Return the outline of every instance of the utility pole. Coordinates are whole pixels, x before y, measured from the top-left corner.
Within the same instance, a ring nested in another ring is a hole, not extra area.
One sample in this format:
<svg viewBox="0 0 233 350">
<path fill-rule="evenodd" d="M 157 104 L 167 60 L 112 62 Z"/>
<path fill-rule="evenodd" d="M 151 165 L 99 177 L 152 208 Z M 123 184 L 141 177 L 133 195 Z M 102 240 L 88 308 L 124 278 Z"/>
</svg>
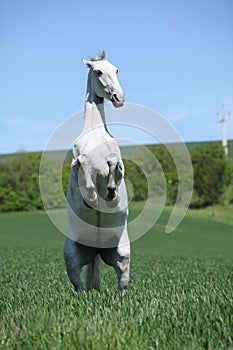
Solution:
<svg viewBox="0 0 233 350">
<path fill-rule="evenodd" d="M 226 121 L 224 107 L 225 107 L 223 103 L 222 105 L 222 111 L 221 113 L 217 113 L 215 114 L 220 115 L 220 121 L 219 121 L 222 125 L 222 146 L 224 150 L 226 157 L 228 154 L 228 144 L 227 140 L 226 125 Z M 232 113 L 228 112 L 228 116 L 229 115 Z"/>
</svg>

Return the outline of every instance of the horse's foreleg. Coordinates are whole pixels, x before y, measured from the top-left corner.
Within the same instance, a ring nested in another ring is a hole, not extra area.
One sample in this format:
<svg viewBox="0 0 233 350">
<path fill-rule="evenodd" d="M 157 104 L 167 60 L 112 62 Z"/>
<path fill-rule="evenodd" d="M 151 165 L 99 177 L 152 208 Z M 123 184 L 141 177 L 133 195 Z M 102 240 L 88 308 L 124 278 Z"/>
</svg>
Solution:
<svg viewBox="0 0 233 350">
<path fill-rule="evenodd" d="M 87 196 L 85 195 L 83 199 L 84 199 L 84 203 L 88 206 L 92 208 L 96 208 L 98 205 L 98 201 L 97 194 L 95 188 L 95 186 L 92 180 L 91 173 L 90 174 L 89 160 L 84 156 L 79 156 L 78 159 L 83 171 L 84 177 L 85 188 L 87 192 Z"/>
<path fill-rule="evenodd" d="M 114 207 L 118 205 L 119 201 L 119 197 L 116 191 L 116 178 L 115 180 L 116 174 L 116 169 L 118 165 L 118 161 L 108 161 L 109 171 L 108 181 L 107 186 L 107 194 L 105 198 L 106 202 L 109 207 Z"/>
<path fill-rule="evenodd" d="M 84 290 L 81 279 L 80 275 L 81 273 L 82 264 L 81 264 L 78 252 L 78 247 L 77 249 L 76 243 L 67 237 L 65 243 L 64 252 L 64 256 L 67 273 L 70 280 L 74 287 L 75 291 L 80 291 Z"/>
</svg>

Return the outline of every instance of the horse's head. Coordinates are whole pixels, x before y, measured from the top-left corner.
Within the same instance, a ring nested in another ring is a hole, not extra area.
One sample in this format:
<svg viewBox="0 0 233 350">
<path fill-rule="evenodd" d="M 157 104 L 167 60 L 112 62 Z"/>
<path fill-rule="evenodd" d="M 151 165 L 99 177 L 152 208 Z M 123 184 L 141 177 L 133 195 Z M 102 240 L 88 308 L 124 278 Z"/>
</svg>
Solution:
<svg viewBox="0 0 233 350">
<path fill-rule="evenodd" d="M 125 96 L 117 78 L 118 69 L 112 64 L 108 61 L 104 59 L 106 54 L 103 52 L 97 57 L 93 57 L 89 60 L 82 60 L 90 69 L 91 81 L 93 92 L 96 96 L 110 100 L 115 107 L 119 107 L 123 106 L 125 100 Z"/>
</svg>

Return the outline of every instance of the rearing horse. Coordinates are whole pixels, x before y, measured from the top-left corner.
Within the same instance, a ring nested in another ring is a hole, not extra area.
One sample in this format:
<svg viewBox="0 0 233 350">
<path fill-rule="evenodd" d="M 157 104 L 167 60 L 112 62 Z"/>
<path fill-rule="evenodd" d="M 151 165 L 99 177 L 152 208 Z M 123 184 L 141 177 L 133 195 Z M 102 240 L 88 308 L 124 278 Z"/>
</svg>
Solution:
<svg viewBox="0 0 233 350">
<path fill-rule="evenodd" d="M 127 224 L 128 206 L 126 189 L 124 181 L 124 167 L 119 147 L 116 141 L 109 133 L 106 126 L 104 108 L 104 98 L 109 99 L 116 108 L 124 105 L 125 97 L 117 78 L 117 68 L 105 59 L 105 54 L 103 51 L 99 56 L 83 61 L 90 69 L 88 76 L 85 109 L 85 122 L 81 135 L 76 139 L 73 149 L 73 156 L 67 195 L 68 234 L 65 242 L 64 255 L 68 276 L 76 291 L 84 289 L 82 283 L 80 275 L 82 267 L 87 265 L 86 284 L 86 291 L 92 288 L 100 290 L 100 257 L 107 264 L 111 266 L 116 270 L 120 292 L 124 294 L 129 280 L 130 260 L 130 244 L 127 231 Z"/>
</svg>

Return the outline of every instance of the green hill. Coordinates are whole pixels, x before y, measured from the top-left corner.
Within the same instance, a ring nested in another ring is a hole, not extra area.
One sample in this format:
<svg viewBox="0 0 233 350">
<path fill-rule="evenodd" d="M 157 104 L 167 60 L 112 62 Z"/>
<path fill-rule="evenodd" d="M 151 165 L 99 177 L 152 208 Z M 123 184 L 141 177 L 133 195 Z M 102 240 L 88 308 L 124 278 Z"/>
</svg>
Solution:
<svg viewBox="0 0 233 350">
<path fill-rule="evenodd" d="M 187 147 L 190 153 L 197 147 L 200 146 L 207 144 L 209 142 L 217 143 L 221 145 L 222 142 L 220 141 L 205 141 L 201 142 L 188 142 L 186 143 L 186 147 Z M 228 155 L 231 160 L 233 160 L 233 140 L 229 140 L 228 143 L 228 149 L 229 155 Z"/>
<path fill-rule="evenodd" d="M 49 208 L 60 208 L 64 206 L 64 201 L 56 188 L 55 183 L 58 187 L 61 180 L 61 168 L 62 170 L 62 180 L 64 192 L 66 193 L 70 172 L 71 150 L 66 151 L 53 151 L 46 154 L 48 156 L 42 168 L 40 166 L 41 152 L 24 152 L 12 154 L 0 155 L 0 211 L 15 211 L 44 209 L 41 199 L 39 185 L 39 180 L 46 179 L 48 186 L 46 192 L 49 203 Z M 159 144 L 147 145 L 144 147 L 122 146 L 122 156 L 124 160 L 126 172 L 124 177 L 132 184 L 133 192 L 133 200 L 139 201 L 144 200 L 148 197 L 162 197 L 166 191 L 166 204 L 170 205 L 174 204 L 177 198 L 178 188 L 179 183 L 177 169 L 174 159 L 179 169 L 179 173 L 183 173 L 183 191 L 179 198 L 180 203 L 184 200 L 186 192 L 190 189 L 190 166 L 187 166 L 187 157 L 182 151 L 181 143 L 169 144 L 168 148 L 164 145 Z M 229 178 L 231 178 L 230 172 L 232 167 L 232 162 L 227 161 L 222 150 L 220 141 L 216 141 L 207 146 L 213 149 L 211 156 L 211 160 L 208 164 L 204 161 L 207 165 L 206 174 L 211 177 L 206 180 L 209 192 L 209 185 L 214 183 L 213 178 L 219 183 L 220 179 L 217 175 L 216 168 L 213 173 L 214 163 L 218 162 L 217 148 L 222 155 L 224 163 L 228 163 L 229 167 Z M 204 153 L 207 142 L 188 142 L 186 145 L 191 155 L 197 146 L 203 146 Z M 233 178 L 227 194 L 224 198 L 224 203 L 233 203 Z M 233 160 L 233 139 L 229 143 L 229 159 Z M 217 197 L 218 198 L 225 191 L 225 187 Z M 219 172 L 224 176 L 226 170 Z M 197 206 L 204 205 L 201 201 Z M 172 154 L 168 153 L 170 148 Z"/>
<path fill-rule="evenodd" d="M 197 147 L 200 146 L 205 145 L 210 142 L 221 144 L 221 141 L 219 140 L 215 140 L 217 141 L 203 141 L 189 142 L 185 142 L 185 144 L 190 153 Z M 22 152 L 14 152 L 16 153 L 4 154 L 0 154 L 0 163 L 3 162 L 12 160 L 20 154 Z M 229 158 L 233 160 L 233 140 L 228 140 L 228 144 Z M 65 151 L 52 151 L 53 155 L 54 155 L 55 159 L 59 159 L 62 153 L 63 156 L 64 152 Z M 71 159 L 71 153 L 69 150 L 68 153 L 67 159 Z M 159 146 L 159 144 L 157 145 L 145 145 L 148 146 Z M 178 146 L 180 144 L 174 144 L 174 146 Z M 43 153 L 41 152 L 32 152 L 35 153 Z M 127 147 L 129 146 L 124 146 L 121 148 Z M 129 147 L 133 147 L 135 146 L 131 146 Z"/>
<path fill-rule="evenodd" d="M 200 146 L 205 145 L 210 142 L 221 144 L 221 141 L 196 141 L 192 142 L 185 142 L 185 144 L 190 153 L 197 147 Z M 0 154 L 0 163 L 12 160 L 20 154 L 21 153 L 20 151 L 18 152 L 7 154 Z M 233 160 L 233 140 L 229 140 L 228 143 L 229 158 Z M 61 154 L 62 152 L 62 154 L 65 152 L 61 151 L 52 151 L 54 158 L 59 159 Z M 67 159 L 71 158 L 71 153 L 69 150 Z M 32 152 L 35 153 L 43 153 L 41 152 Z M 123 148 L 128 146 L 124 146 L 121 148 Z M 151 145 L 145 145 L 148 146 L 153 146 Z M 129 147 L 134 147 L 132 146 L 131 146 Z"/>
</svg>

